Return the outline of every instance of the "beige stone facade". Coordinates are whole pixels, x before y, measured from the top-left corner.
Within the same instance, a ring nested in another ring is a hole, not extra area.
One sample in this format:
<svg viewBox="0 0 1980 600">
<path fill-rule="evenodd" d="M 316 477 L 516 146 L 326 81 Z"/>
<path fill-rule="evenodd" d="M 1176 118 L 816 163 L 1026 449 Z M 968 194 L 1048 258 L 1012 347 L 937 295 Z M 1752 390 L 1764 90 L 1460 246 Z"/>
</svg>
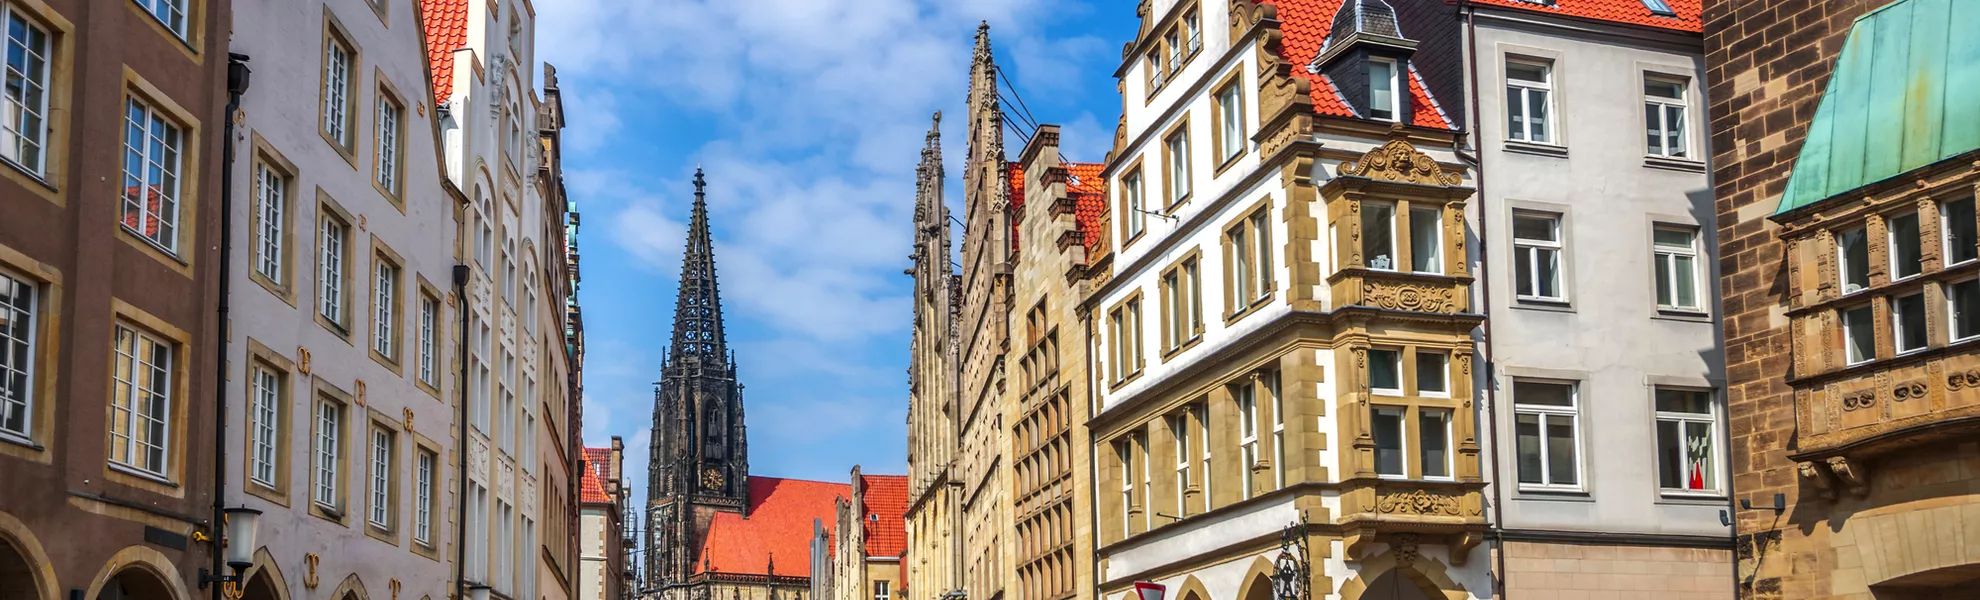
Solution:
<svg viewBox="0 0 1980 600">
<path fill-rule="evenodd" d="M 1505 587 L 1506 597 L 1524 600 L 1649 600 L 1678 597 L 1700 600 L 1733 599 L 1731 554 L 1728 550 L 1594 544 L 1509 542 L 1503 545 L 1507 572 Z"/>
</svg>

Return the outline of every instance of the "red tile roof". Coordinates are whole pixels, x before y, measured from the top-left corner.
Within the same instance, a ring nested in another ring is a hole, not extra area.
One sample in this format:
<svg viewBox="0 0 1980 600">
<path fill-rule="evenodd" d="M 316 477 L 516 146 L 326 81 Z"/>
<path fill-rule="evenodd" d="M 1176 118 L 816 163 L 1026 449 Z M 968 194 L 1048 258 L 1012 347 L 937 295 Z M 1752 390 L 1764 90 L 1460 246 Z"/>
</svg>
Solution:
<svg viewBox="0 0 1980 600">
<path fill-rule="evenodd" d="M 425 31 L 436 103 L 445 102 L 451 97 L 454 74 L 454 52 L 466 45 L 470 13 L 469 0 L 420 0 L 423 24 Z"/>
<path fill-rule="evenodd" d="M 1083 242 L 1090 256 L 1100 244 L 1105 232 L 1100 230 L 1100 221 L 1107 208 L 1103 192 L 1102 163 L 1063 162 L 1063 166 L 1070 177 L 1066 183 L 1067 197 L 1075 201 L 1075 222 L 1077 229 L 1085 234 Z M 1021 212 L 1025 201 L 1023 166 L 1017 162 L 1007 162 L 1007 172 L 1010 190 L 1010 211 L 1015 213 Z M 1019 237 L 1019 223 L 1015 219 L 1011 223 L 1011 243 L 1013 252 L 1018 251 Z"/>
<path fill-rule="evenodd" d="M 898 557 L 904 555 L 906 548 L 905 514 L 909 504 L 909 494 L 907 478 L 901 475 L 861 475 L 864 485 L 862 522 L 865 526 L 866 555 L 870 557 Z"/>
<path fill-rule="evenodd" d="M 1316 114 L 1353 118 L 1358 117 L 1326 75 L 1308 72 L 1305 67 L 1316 58 L 1331 30 L 1334 18 L 1344 0 L 1261 0 L 1260 4 L 1270 4 L 1277 7 L 1277 16 L 1281 23 L 1282 43 L 1282 58 L 1291 64 L 1293 75 L 1311 81 L 1311 94 Z M 1418 126 L 1451 129 L 1450 120 L 1438 110 L 1434 102 L 1425 102 L 1429 95 L 1417 73 L 1412 68 L 1410 86 L 1414 103 L 1410 122 Z M 1683 0 L 1695 3 L 1699 0 Z"/>
<path fill-rule="evenodd" d="M 1664 0 L 1675 15 L 1662 16 L 1652 13 L 1642 0 L 1554 0 L 1550 5 L 1527 0 L 1473 0 L 1479 3 L 1623 24 L 1644 26 L 1695 33 L 1702 31 L 1701 0 Z"/>
<path fill-rule="evenodd" d="M 607 448 L 595 448 L 585 447 L 583 451 L 584 466 L 580 479 L 580 501 L 585 504 L 611 504 L 614 500 L 606 491 L 604 483 L 609 478 L 611 450 Z"/>
<path fill-rule="evenodd" d="M 748 519 L 734 512 L 717 512 L 711 520 L 699 554 L 704 560 L 693 565 L 697 573 L 712 571 L 722 573 L 810 577 L 810 543 L 815 519 L 831 532 L 836 524 L 836 499 L 850 495 L 849 484 L 753 476 L 748 479 L 750 503 Z M 770 571 L 774 561 L 775 573 Z"/>
</svg>

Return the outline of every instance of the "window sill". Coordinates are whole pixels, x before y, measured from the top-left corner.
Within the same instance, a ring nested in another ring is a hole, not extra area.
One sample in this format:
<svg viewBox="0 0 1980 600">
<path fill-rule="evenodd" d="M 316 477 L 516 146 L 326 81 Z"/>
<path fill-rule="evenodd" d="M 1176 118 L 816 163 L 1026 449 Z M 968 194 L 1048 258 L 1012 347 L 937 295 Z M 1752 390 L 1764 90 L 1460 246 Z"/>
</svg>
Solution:
<svg viewBox="0 0 1980 600">
<path fill-rule="evenodd" d="M 5 165 L 23 176 L 28 180 L 43 187 L 50 192 L 59 192 L 60 190 L 46 179 L 44 175 L 36 173 L 22 165 L 12 160 L 4 159 L 0 159 L 0 165 Z"/>
<path fill-rule="evenodd" d="M 114 473 L 135 477 L 149 483 L 153 483 L 177 489 L 180 485 L 163 476 L 113 462 L 108 464 Z"/>
<path fill-rule="evenodd" d="M 1565 146 L 1548 143 L 1539 143 L 1508 139 L 1504 141 L 1503 149 L 1508 152 L 1536 155 L 1557 158 L 1568 158 L 1568 150 Z"/>
<path fill-rule="evenodd" d="M 36 443 L 30 438 L 24 437 L 17 435 L 12 432 L 0 432 L 0 442 L 21 446 L 36 452 L 40 452 L 47 449 L 43 446 Z"/>
<path fill-rule="evenodd" d="M 1653 317 L 1655 319 L 1695 323 L 1708 323 L 1712 322 L 1712 316 L 1709 312 L 1702 310 L 1686 309 L 1666 307 L 1658 307 Z"/>
<path fill-rule="evenodd" d="M 176 262 L 183 266 L 190 266 L 188 262 L 177 252 L 166 247 L 161 243 L 120 222 L 121 229 L 146 246 L 159 253 L 164 257 Z"/>
<path fill-rule="evenodd" d="M 1692 491 L 1684 490 L 1677 490 L 1665 488 L 1659 490 L 1658 504 L 1667 504 L 1717 506 L 1723 506 L 1729 499 L 1721 492 L 1709 490 Z"/>
<path fill-rule="evenodd" d="M 1651 155 L 1644 158 L 1644 166 L 1648 168 L 1694 173 L 1706 173 L 1709 166 L 1704 162 L 1686 158 L 1658 156 Z"/>
<path fill-rule="evenodd" d="M 1554 312 L 1571 313 L 1576 312 L 1571 303 L 1565 300 L 1560 300 L 1536 298 L 1522 298 L 1516 298 L 1510 308 Z"/>
<path fill-rule="evenodd" d="M 1532 487 L 1528 484 L 1517 488 L 1516 499 L 1529 500 L 1563 501 L 1594 502 L 1592 495 L 1584 489 L 1574 488 Z"/>
<path fill-rule="evenodd" d="M 1170 217 L 1174 217 L 1178 209 L 1189 202 L 1193 196 L 1191 192 L 1186 192 L 1181 196 L 1172 200 L 1162 209 L 1161 214 Z"/>
</svg>

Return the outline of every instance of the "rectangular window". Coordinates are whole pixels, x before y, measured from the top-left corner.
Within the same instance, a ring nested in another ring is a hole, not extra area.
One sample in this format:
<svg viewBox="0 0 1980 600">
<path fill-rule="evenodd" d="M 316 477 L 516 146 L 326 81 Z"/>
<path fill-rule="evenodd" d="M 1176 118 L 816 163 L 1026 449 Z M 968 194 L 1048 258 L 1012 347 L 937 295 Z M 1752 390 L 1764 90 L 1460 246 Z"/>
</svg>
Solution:
<svg viewBox="0 0 1980 600">
<path fill-rule="evenodd" d="M 1416 359 L 1416 382 L 1418 395 L 1429 397 L 1449 397 L 1448 355 L 1440 352 L 1417 351 L 1415 355 Z"/>
<path fill-rule="evenodd" d="M 434 478 L 437 460 L 433 453 L 422 450 L 417 453 L 415 469 L 415 518 L 413 536 L 414 541 L 431 546 L 433 541 L 432 532 L 432 513 L 434 493 Z"/>
<path fill-rule="evenodd" d="M 1217 92 L 1216 97 L 1216 109 L 1218 132 L 1218 154 L 1219 162 L 1225 162 L 1243 153 L 1246 147 L 1243 118 L 1242 96 L 1239 81 L 1234 81 Z"/>
<path fill-rule="evenodd" d="M 1163 55 L 1158 47 L 1146 56 L 1144 62 L 1147 85 L 1151 93 L 1162 88 L 1166 82 L 1166 68 L 1163 62 Z"/>
<path fill-rule="evenodd" d="M 1374 452 L 1376 471 L 1379 476 L 1388 477 L 1406 477 L 1404 454 L 1405 445 L 1403 427 L 1406 409 L 1399 407 L 1378 407 L 1372 409 L 1371 434 L 1375 445 Z"/>
<path fill-rule="evenodd" d="M 1197 338 L 1202 332 L 1198 259 L 1192 256 L 1165 273 L 1162 280 L 1167 340 L 1166 345 L 1167 350 L 1174 350 Z"/>
<path fill-rule="evenodd" d="M 1207 404 L 1200 403 L 1191 408 L 1192 415 L 1198 426 L 1197 438 L 1202 449 L 1197 471 L 1201 473 L 1200 499 L 1202 499 L 1201 508 L 1202 512 L 1208 512 L 1212 506 L 1212 490 L 1213 472 L 1211 468 L 1213 457 L 1213 447 L 1210 443 L 1210 428 L 1209 413 Z"/>
<path fill-rule="evenodd" d="M 1233 390 L 1238 410 L 1240 439 L 1239 443 L 1242 490 L 1242 498 L 1251 498 L 1256 491 L 1255 470 L 1259 458 L 1258 447 L 1258 420 L 1256 394 L 1253 382 L 1243 382 L 1236 385 Z"/>
<path fill-rule="evenodd" d="M 286 176 L 265 164 L 257 163 L 256 168 L 256 209 L 259 222 L 259 243 L 255 245 L 255 270 L 270 281 L 279 285 L 285 283 L 283 246 L 286 238 L 285 220 L 288 210 L 286 193 L 289 181 Z"/>
<path fill-rule="evenodd" d="M 326 40 L 322 84 L 322 131 L 332 141 L 347 148 L 352 146 L 350 105 L 352 78 L 354 67 L 353 53 L 349 45 L 335 34 L 330 34 Z"/>
<path fill-rule="evenodd" d="M 381 92 L 376 102 L 376 169 L 375 180 L 377 184 L 389 193 L 395 195 L 399 194 L 400 164 L 399 156 L 403 109 L 395 100 Z"/>
<path fill-rule="evenodd" d="M 523 149 L 523 140 L 520 104 L 512 104 L 508 110 L 507 121 L 508 131 L 506 149 L 510 164 L 520 168 Z"/>
<path fill-rule="evenodd" d="M 1717 420 L 1711 392 L 1706 391 L 1658 388 L 1655 392 L 1656 427 L 1660 487 L 1666 490 L 1695 492 L 1717 490 L 1719 486 L 1715 455 Z"/>
<path fill-rule="evenodd" d="M 1835 236 L 1840 269 L 1838 269 L 1844 294 L 1852 293 L 1869 288 L 1869 244 L 1865 227 L 1859 226 L 1837 232 Z"/>
<path fill-rule="evenodd" d="M 1685 120 L 1687 106 L 1684 81 L 1676 81 L 1664 78 L 1646 77 L 1644 81 L 1644 95 L 1647 143 L 1647 153 L 1652 156 L 1675 158 L 1685 158 L 1689 156 Z"/>
<path fill-rule="evenodd" d="M 1187 53 L 1192 55 L 1201 48 L 1202 42 L 1198 7 L 1192 7 L 1182 18 L 1183 33 L 1187 41 Z"/>
<path fill-rule="evenodd" d="M 143 8 L 157 19 L 170 31 L 182 39 L 186 38 L 188 34 L 188 19 L 187 0 L 135 0 L 139 6 Z"/>
<path fill-rule="evenodd" d="M 1922 272 L 1922 246 L 1919 215 L 1914 212 L 1889 217 L 1886 223 L 1889 242 L 1892 279 L 1897 280 L 1917 275 Z"/>
<path fill-rule="evenodd" d="M 1413 207 L 1409 210 L 1410 244 L 1412 255 L 1412 270 L 1419 273 L 1440 274 L 1444 272 L 1442 254 L 1442 212 L 1436 207 Z"/>
<path fill-rule="evenodd" d="M 1191 189 L 1188 125 L 1186 120 L 1177 130 L 1164 140 L 1165 162 L 1168 167 L 1169 187 L 1170 194 L 1166 205 L 1172 207 L 1181 202 L 1189 196 Z"/>
<path fill-rule="evenodd" d="M 1551 65 L 1544 62 L 1509 60 L 1505 63 L 1507 87 L 1508 135 L 1510 139 L 1540 143 L 1553 143 L 1549 122 L 1551 81 L 1550 77 Z"/>
<path fill-rule="evenodd" d="M 1896 351 L 1900 354 L 1926 349 L 1927 344 L 1927 328 L 1925 312 L 1925 298 L 1923 293 L 1893 298 L 1891 308 Z"/>
<path fill-rule="evenodd" d="M 1119 382 L 1138 373 L 1141 369 L 1142 361 L 1139 336 L 1141 327 L 1140 298 L 1136 297 L 1128 300 L 1110 312 L 1110 317 L 1115 381 Z"/>
<path fill-rule="evenodd" d="M 110 463 L 160 478 L 169 478 L 169 460 L 175 351 L 174 344 L 118 322 L 115 328 L 115 364 L 110 425 Z"/>
<path fill-rule="evenodd" d="M 1399 67 L 1393 59 L 1375 58 L 1368 61 L 1369 91 L 1369 117 L 1376 120 L 1396 121 L 1400 112 L 1399 101 L 1401 87 L 1398 83 Z"/>
<path fill-rule="evenodd" d="M 1366 266 L 1371 269 L 1382 270 L 1395 270 L 1399 266 L 1396 258 L 1395 229 L 1395 208 L 1393 204 L 1374 202 L 1363 202 L 1361 208 L 1362 250 Z"/>
<path fill-rule="evenodd" d="M 885 581 L 873 581 L 873 587 L 874 591 L 873 600 L 890 600 L 889 582 Z"/>
<path fill-rule="evenodd" d="M 0 26 L 5 32 L 0 53 L 4 57 L 5 67 L 0 69 L 0 159 L 13 164 L 38 177 L 44 176 L 46 147 L 50 125 L 47 118 L 52 41 L 50 33 L 10 4 L 0 2 Z"/>
<path fill-rule="evenodd" d="M 1141 171 L 1137 169 L 1123 177 L 1123 191 L 1128 236 L 1130 240 L 1138 236 L 1144 231 L 1145 225 L 1145 208 L 1144 208 Z"/>
<path fill-rule="evenodd" d="M 480 219 L 481 226 L 477 234 L 475 259 L 485 270 L 493 265 L 493 230 L 489 220 L 485 217 Z"/>
<path fill-rule="evenodd" d="M 1968 280 L 1948 284 L 1947 291 L 1952 341 L 1966 340 L 1980 335 L 1980 280 Z"/>
<path fill-rule="evenodd" d="M 1845 340 L 1847 364 L 1857 364 L 1875 359 L 1874 319 L 1872 307 L 1867 304 L 1841 310 L 1842 322 Z"/>
<path fill-rule="evenodd" d="M 515 387 L 517 368 L 516 357 L 512 354 L 505 354 L 501 384 L 501 403 L 495 416 L 497 436 L 500 449 L 511 456 L 515 456 L 515 410 L 516 406 Z"/>
<path fill-rule="evenodd" d="M 420 381 L 433 386 L 438 387 L 438 364 L 436 343 L 437 335 L 439 304 L 438 300 L 426 294 L 421 294 L 419 309 L 419 330 L 418 335 L 419 355 L 418 376 Z"/>
<path fill-rule="evenodd" d="M 249 455 L 249 480 L 253 483 L 272 489 L 278 489 L 279 454 L 277 445 L 282 408 L 284 404 L 282 390 L 283 375 L 257 364 L 253 368 L 252 378 L 253 392 L 250 410 L 253 421 L 250 430 Z"/>
<path fill-rule="evenodd" d="M 183 135 L 182 130 L 162 113 L 134 97 L 128 97 L 126 105 L 121 225 L 169 253 L 177 254 Z"/>
<path fill-rule="evenodd" d="M 1700 277 L 1698 271 L 1697 230 L 1692 228 L 1656 227 L 1653 231 L 1653 249 L 1655 266 L 1657 303 L 1660 308 L 1684 310 L 1702 310 L 1698 290 Z"/>
<path fill-rule="evenodd" d="M 1180 516 L 1188 516 L 1187 495 L 1193 482 L 1191 478 L 1191 468 L 1195 458 L 1191 451 L 1190 429 L 1187 414 L 1178 414 L 1167 418 L 1170 431 L 1174 439 L 1175 459 L 1174 469 L 1175 473 L 1175 505 Z"/>
<path fill-rule="evenodd" d="M 370 497 L 368 522 L 375 527 L 388 530 L 392 527 L 391 512 L 392 434 L 385 429 L 374 427 L 371 432 L 370 465 Z"/>
<path fill-rule="evenodd" d="M 1400 353 L 1394 350 L 1378 349 L 1369 349 L 1368 354 L 1368 381 L 1371 391 L 1376 394 L 1389 395 L 1402 395 Z"/>
<path fill-rule="evenodd" d="M 34 364 L 38 348 L 36 330 L 38 287 L 28 280 L 16 278 L 5 271 L 0 271 L 0 439 L 32 443 L 35 371 Z"/>
<path fill-rule="evenodd" d="M 1579 488 L 1578 440 L 1578 396 L 1575 384 L 1516 380 L 1514 385 L 1515 432 L 1519 483 L 1524 487 Z"/>
<path fill-rule="evenodd" d="M 1273 473 L 1275 489 L 1281 489 L 1285 487 L 1286 440 L 1284 403 L 1280 388 L 1280 375 L 1276 370 L 1261 375 L 1260 380 L 1264 385 L 1269 398 L 1272 414 L 1273 458 Z"/>
<path fill-rule="evenodd" d="M 1515 213 L 1513 220 L 1514 254 L 1517 296 L 1522 299 L 1557 301 L 1566 300 L 1561 283 L 1561 257 L 1563 246 L 1561 241 L 1558 215 Z"/>
<path fill-rule="evenodd" d="M 346 302 L 344 292 L 350 230 L 348 225 L 335 216 L 325 212 L 319 242 L 319 265 L 318 290 L 320 314 L 331 323 L 341 326 L 345 326 L 345 308 Z"/>
<path fill-rule="evenodd" d="M 1148 439 L 1146 431 L 1137 431 L 1131 436 L 1139 450 L 1140 496 L 1144 504 L 1143 517 L 1144 521 L 1143 526 L 1144 531 L 1153 529 L 1154 508 L 1147 503 L 1152 502 L 1152 464 Z"/>
<path fill-rule="evenodd" d="M 1256 286 L 1253 279 L 1252 255 L 1250 249 L 1248 228 L 1242 223 L 1228 231 L 1226 235 L 1228 240 L 1227 249 L 1230 261 L 1229 275 L 1234 301 L 1231 308 L 1235 311 L 1247 307 L 1254 296 Z"/>
<path fill-rule="evenodd" d="M 312 500 L 320 507 L 334 511 L 340 510 L 341 457 L 342 431 L 344 416 L 342 404 L 326 398 L 319 401 L 317 407 L 317 430 L 315 442 L 315 463 L 316 479 Z"/>
<path fill-rule="evenodd" d="M 1450 427 L 1452 411 L 1445 409 L 1418 408 L 1418 458 L 1421 470 L 1421 477 L 1427 479 L 1447 479 L 1451 477 L 1450 436 Z"/>
<path fill-rule="evenodd" d="M 1941 220 L 1943 231 L 1946 263 L 1950 265 L 1963 263 L 1980 257 L 1980 223 L 1976 223 L 1975 202 L 1972 197 L 1946 202 L 1942 208 Z"/>
<path fill-rule="evenodd" d="M 1268 207 L 1250 216 L 1248 220 L 1252 233 L 1253 244 L 1250 248 L 1254 254 L 1251 261 L 1254 270 L 1252 299 L 1262 299 L 1273 292 L 1271 236 L 1271 231 L 1267 224 Z"/>
<path fill-rule="evenodd" d="M 492 387 L 491 370 L 489 364 L 492 359 L 490 343 L 491 335 L 490 326 L 484 321 L 480 324 L 478 337 L 480 350 L 476 363 L 478 374 L 477 382 L 478 392 L 472 399 L 471 415 L 475 426 L 483 432 L 492 432 L 490 425 L 490 400 Z"/>
<path fill-rule="evenodd" d="M 1132 513 L 1136 506 L 1134 499 L 1134 486 L 1132 444 L 1131 438 L 1116 441 L 1114 445 L 1118 461 L 1121 467 L 1121 486 L 1120 491 L 1122 523 L 1122 537 L 1132 535 Z"/>
<path fill-rule="evenodd" d="M 397 360 L 398 341 L 397 326 L 397 304 L 399 268 L 386 260 L 383 256 L 375 256 L 374 260 L 375 266 L 374 305 L 374 351 L 391 360 Z"/>
</svg>

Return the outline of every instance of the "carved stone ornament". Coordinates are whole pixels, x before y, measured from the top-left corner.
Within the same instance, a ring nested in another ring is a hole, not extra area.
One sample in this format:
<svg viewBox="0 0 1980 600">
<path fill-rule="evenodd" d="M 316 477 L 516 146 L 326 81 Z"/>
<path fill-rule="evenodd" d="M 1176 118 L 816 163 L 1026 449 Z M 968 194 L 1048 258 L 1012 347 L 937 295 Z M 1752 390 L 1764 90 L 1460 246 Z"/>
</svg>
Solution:
<svg viewBox="0 0 1980 600">
<path fill-rule="evenodd" d="M 1980 388 L 1980 368 L 1946 374 L 1946 383 L 1948 391 L 1957 391 L 1963 389 L 1971 389 Z"/>
<path fill-rule="evenodd" d="M 1841 399 L 1842 411 L 1851 412 L 1859 410 L 1868 409 L 1875 405 L 1875 390 L 1865 390 L 1844 395 Z"/>
<path fill-rule="evenodd" d="M 1422 489 L 1418 489 L 1409 492 L 1383 495 L 1378 498 L 1377 509 L 1379 513 L 1390 514 L 1411 514 L 1431 516 L 1461 516 L 1460 504 L 1457 497 L 1451 495 L 1430 492 Z"/>
<path fill-rule="evenodd" d="M 1450 288 L 1411 284 L 1387 283 L 1365 281 L 1363 290 L 1364 304 L 1384 309 L 1421 312 L 1443 313 L 1455 311 L 1456 305 L 1454 294 Z"/>
<path fill-rule="evenodd" d="M 1419 547 L 1419 535 L 1411 533 L 1397 534 L 1392 543 L 1397 568 L 1411 568 L 1420 556 Z"/>
<path fill-rule="evenodd" d="M 1927 388 L 1923 381 L 1911 381 L 1898 384 L 1893 389 L 1893 399 L 1898 402 L 1902 402 L 1910 400 L 1921 400 L 1925 398 L 1927 394 Z"/>
<path fill-rule="evenodd" d="M 1436 161 L 1418 150 L 1405 140 L 1396 139 L 1390 141 L 1380 148 L 1369 151 L 1354 162 L 1341 164 L 1337 170 L 1339 175 L 1364 177 L 1369 179 L 1438 186 L 1458 186 L 1463 178 L 1457 173 L 1444 170 Z"/>
<path fill-rule="evenodd" d="M 307 348 L 299 346 L 297 349 L 297 359 L 296 366 L 298 373 L 307 378 L 312 375 L 311 354 Z"/>
<path fill-rule="evenodd" d="M 1830 472 L 1853 494 L 1859 497 L 1865 496 L 1868 492 L 1869 482 L 1867 471 L 1860 461 L 1852 462 L 1846 457 L 1839 456 L 1827 458 L 1827 464 Z"/>
<path fill-rule="evenodd" d="M 304 562 L 306 567 L 303 579 L 304 586 L 309 589 L 315 589 L 318 585 L 320 581 L 316 570 L 320 560 L 319 554 L 311 553 L 306 553 Z"/>
<path fill-rule="evenodd" d="M 1799 464 L 1797 469 L 1800 476 L 1808 480 L 1816 489 L 1820 497 L 1824 499 L 1834 499 L 1836 495 L 1834 478 L 1823 466 L 1813 462 L 1805 462 Z"/>
</svg>

